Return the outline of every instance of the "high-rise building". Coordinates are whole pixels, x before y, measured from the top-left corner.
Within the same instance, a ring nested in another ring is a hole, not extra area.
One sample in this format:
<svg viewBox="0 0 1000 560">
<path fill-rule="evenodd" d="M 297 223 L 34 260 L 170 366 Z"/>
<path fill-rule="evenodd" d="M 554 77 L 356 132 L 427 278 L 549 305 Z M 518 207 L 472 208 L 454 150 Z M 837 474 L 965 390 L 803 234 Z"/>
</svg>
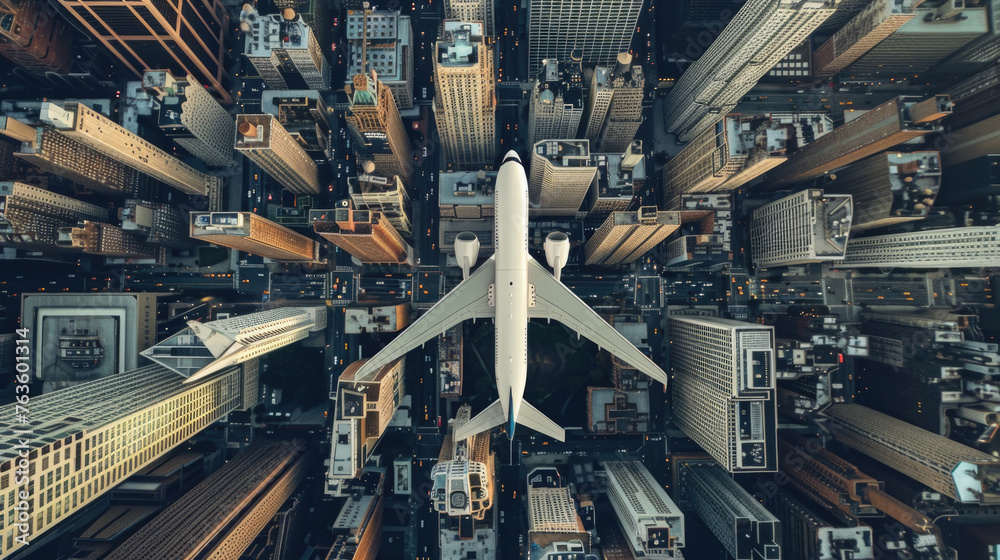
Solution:
<svg viewBox="0 0 1000 560">
<path fill-rule="evenodd" d="M 811 0 L 752 0 L 744 4 L 708 49 L 696 62 L 686 69 L 666 99 L 665 119 L 667 131 L 676 135 L 680 141 L 689 141 L 719 120 L 719 116 L 729 113 L 740 99 L 779 61 L 800 44 L 836 10 L 836 0 L 815 1 Z"/>
<path fill-rule="evenodd" d="M 410 238 L 412 234 L 411 211 L 411 202 L 405 187 L 398 176 L 384 177 L 366 174 L 361 174 L 356 178 L 348 177 L 348 189 L 351 200 L 357 209 L 378 212 L 384 216 L 400 234 Z"/>
<path fill-rule="evenodd" d="M 335 540 L 330 552 L 326 557 L 327 560 L 375 560 L 379 551 L 381 542 L 385 496 L 385 468 L 376 467 L 363 470 L 357 478 L 345 482 L 347 499 L 335 520 L 331 528 L 335 536 Z"/>
<path fill-rule="evenodd" d="M 138 353 L 156 343 L 157 325 L 157 294 L 138 292 L 117 293 L 103 292 L 73 293 L 41 293 L 21 294 L 21 327 L 33 332 L 31 352 L 34 356 L 29 373 L 35 382 L 40 382 L 45 393 L 136 369 L 138 361 Z"/>
<path fill-rule="evenodd" d="M 353 84 L 352 77 L 360 74 L 367 75 L 371 72 L 377 74 L 379 82 L 390 90 L 397 109 L 411 109 L 414 103 L 413 94 L 413 47 L 412 30 L 410 17 L 402 15 L 397 11 L 381 10 L 370 10 L 360 11 L 348 10 L 347 25 L 347 36 L 349 47 L 349 64 L 347 74 L 347 84 Z M 462 21 L 482 21 L 481 17 L 476 19 L 462 19 Z M 362 40 L 367 35 L 367 44 Z"/>
<path fill-rule="evenodd" d="M 852 195 L 854 208 L 854 219 L 851 229 L 858 231 L 921 219 L 927 215 L 934 203 L 940 188 L 942 176 L 939 153 L 935 151 L 899 152 L 890 151 L 875 155 L 842 169 L 828 177 L 832 179 L 823 187 L 826 193 Z"/>
<path fill-rule="evenodd" d="M 730 555 L 737 560 L 781 560 L 781 522 L 736 482 L 720 465 L 710 460 L 696 460 L 683 458 L 678 460 L 674 467 L 677 471 L 679 502 L 688 502 Z"/>
<path fill-rule="evenodd" d="M 166 69 L 176 76 L 192 75 L 201 83 L 210 88 L 223 104 L 230 104 L 232 99 L 228 92 L 227 60 L 229 45 L 226 40 L 230 30 L 230 21 L 223 3 L 217 0 L 196 0 L 188 4 L 159 3 L 153 0 L 139 0 L 129 3 L 102 4 L 100 0 L 59 0 L 60 5 L 78 20 L 78 24 L 97 40 L 132 73 L 140 77 L 146 69 Z"/>
<path fill-rule="evenodd" d="M 245 9 L 240 13 L 241 27 L 245 34 L 243 53 L 256 69 L 268 87 L 275 89 L 306 89 L 325 90 L 330 88 L 330 69 L 314 32 L 292 8 L 285 8 L 281 14 L 261 15 L 252 6 L 249 11 Z"/>
<path fill-rule="evenodd" d="M 596 193 L 596 200 L 586 217 L 588 221 L 602 223 L 613 212 L 626 211 L 631 205 L 636 193 L 646 184 L 646 163 L 643 153 L 641 140 L 634 140 L 623 154 L 591 154 L 591 165 L 597 168 L 597 185 Z"/>
<path fill-rule="evenodd" d="M 893 33 L 915 16 L 913 0 L 905 0 L 898 2 L 887 0 L 875 0 L 866 7 L 817 49 L 814 54 L 814 75 L 828 77 L 838 73 Z"/>
<path fill-rule="evenodd" d="M 0 539 L 0 555 L 7 556 L 24 547 L 28 539 L 34 541 L 141 469 L 233 411 L 246 409 L 258 403 L 258 362 L 254 360 L 197 384 L 186 385 L 176 373 L 160 366 L 149 366 L 32 398 L 32 417 L 40 423 L 31 427 L 34 437 L 28 438 L 16 432 L 23 427 L 4 420 L 0 456 L 4 499 L 3 514 L 4 519 L 19 519 L 19 511 L 28 512 L 25 526 L 7 523 Z M 19 461 L 24 461 L 21 450 L 28 456 L 27 479 L 22 485 L 15 475 Z M 3 406 L 2 418 L 15 419 L 15 403 Z M 61 499 L 48 500 L 48 490 L 54 490 L 59 485 Z"/>
<path fill-rule="evenodd" d="M 657 211 L 656 207 L 642 207 L 634 211 L 613 212 L 593 235 L 585 246 L 586 264 L 607 266 L 632 263 L 666 238 L 680 227 L 680 215 L 676 212 Z"/>
<path fill-rule="evenodd" d="M 158 193 L 158 182 L 106 155 L 48 128 L 29 127 L 12 118 L 6 117 L 7 129 L 2 131 L 4 135 L 21 141 L 21 151 L 14 152 L 13 156 L 28 162 L 45 171 L 69 179 L 85 188 L 111 196 L 152 196 Z M 26 139 L 10 130 L 13 123 L 17 123 L 22 132 L 31 133 Z"/>
<path fill-rule="evenodd" d="M 577 138 L 583 113 L 582 66 L 577 52 L 576 58 L 570 58 L 568 63 L 552 59 L 546 59 L 533 84 L 529 106 L 528 133 L 528 144 L 533 145 L 543 140 L 565 138 Z"/>
<path fill-rule="evenodd" d="M 166 367 L 186 378 L 188 382 L 204 378 L 218 371 L 258 357 L 269 352 L 309 337 L 311 333 L 320 332 L 327 326 L 326 307 L 284 307 L 202 323 L 188 320 L 188 327 L 155 345 L 142 351 L 141 356 Z"/>
<path fill-rule="evenodd" d="M 107 209 L 23 183 L 4 181 L 0 183 L 0 245 L 6 245 L 45 250 L 54 248 L 58 238 L 58 228 L 75 224 L 81 220 L 107 221 L 108 217 Z"/>
<path fill-rule="evenodd" d="M 945 268 L 990 267 L 995 266 L 1000 255 L 1000 226 L 973 226 L 891 234 L 851 239 L 848 243 L 845 258 L 838 266 L 858 268 L 862 267 Z"/>
<path fill-rule="evenodd" d="M 202 173 L 137 135 L 130 132 L 104 115 L 80 103 L 67 103 L 61 106 L 47 101 L 42 108 L 42 121 L 54 127 L 59 133 L 88 146 L 121 163 L 171 186 L 187 194 L 206 195 L 220 186 L 222 179 Z"/>
<path fill-rule="evenodd" d="M 914 10 L 914 16 L 852 63 L 846 68 L 845 73 L 853 78 L 884 79 L 882 80 L 912 78 L 929 70 L 940 61 L 975 39 L 989 31 L 988 16 L 986 6 L 973 7 L 960 0 L 947 0 L 931 7 L 920 6 Z"/>
<path fill-rule="evenodd" d="M 595 142 L 604 124 L 614 95 L 613 78 L 610 66 L 598 66 L 594 68 L 587 97 L 587 103 L 582 134 L 589 141 Z"/>
<path fill-rule="evenodd" d="M 135 231 L 144 235 L 147 242 L 177 248 L 186 247 L 190 244 L 190 240 L 187 236 L 187 222 L 175 206 L 164 203 L 156 203 L 135 199 L 126 199 L 124 207 L 120 211 L 123 231 Z"/>
<path fill-rule="evenodd" d="M 0 9 L 10 21 L 0 27 L 0 54 L 12 62 L 32 72 L 40 74 L 47 72 L 65 73 L 69 70 L 72 52 L 73 35 L 66 27 L 64 22 L 52 12 L 45 3 L 35 0 L 3 0 L 0 4 Z"/>
<path fill-rule="evenodd" d="M 922 101 L 915 97 L 902 96 L 892 99 L 837 128 L 792 154 L 787 161 L 766 178 L 765 187 L 772 190 L 819 177 L 824 174 L 912 139 L 921 137 L 935 130 L 935 122 L 951 113 L 953 105 L 947 96 L 937 95 Z"/>
<path fill-rule="evenodd" d="M 545 140 L 534 144 L 531 158 L 529 184 L 529 198 L 532 205 L 532 216 L 576 216 L 587 198 L 597 173 L 597 168 L 592 166 L 589 142 L 585 140 Z M 590 209 L 583 209 L 584 214 Z"/>
<path fill-rule="evenodd" d="M 781 546 L 786 558 L 809 560 L 827 560 L 837 558 L 852 558 L 852 560 L 874 560 L 877 543 L 871 527 L 864 525 L 853 526 L 849 524 L 845 526 L 832 524 L 786 492 L 780 491 L 769 501 L 767 506 L 780 521 L 782 537 Z"/>
<path fill-rule="evenodd" d="M 634 139 L 642 120 L 642 110 L 645 82 L 642 65 L 632 65 L 632 55 L 628 52 L 623 52 L 618 55 L 609 79 L 613 92 L 607 115 L 597 138 L 596 144 L 600 152 L 624 152 Z"/>
<path fill-rule="evenodd" d="M 277 261 L 315 261 L 318 256 L 318 247 L 315 241 L 307 237 L 250 212 L 191 212 L 189 236 L 193 238 L 262 256 Z"/>
<path fill-rule="evenodd" d="M 470 170 L 491 169 L 494 164 L 496 143 L 495 104 L 496 103 L 493 52 L 486 44 L 482 22 L 467 22 L 445 20 L 441 36 L 434 46 L 435 63 L 434 70 L 435 85 L 434 112 L 441 140 L 443 160 L 447 162 L 450 170 Z"/>
<path fill-rule="evenodd" d="M 410 142 L 396 106 L 392 91 L 384 85 L 373 71 L 370 75 L 359 73 L 354 75 L 353 87 L 349 87 L 349 109 L 345 114 L 345 119 L 355 141 L 355 151 L 360 161 L 372 161 L 375 165 L 374 172 L 386 177 L 397 176 L 406 185 L 410 184 L 413 167 Z M 372 170 L 364 170 L 370 174 Z"/>
<path fill-rule="evenodd" d="M 687 435 L 709 453 L 729 472 L 772 471 L 777 469 L 774 333 L 772 327 L 712 317 L 693 317 L 671 316 L 669 331 L 673 386 L 674 421 Z"/>
<path fill-rule="evenodd" d="M 460 441 L 455 441 L 453 437 L 454 432 L 471 419 L 471 407 L 467 404 L 459 408 L 454 421 L 449 423 L 449 431 L 446 437 L 437 462 L 432 468 L 431 477 L 433 484 L 431 491 L 432 508 L 437 512 L 454 517 L 470 516 L 480 521 L 486 518 L 487 511 L 493 504 L 495 484 L 494 475 L 494 455 L 490 450 L 490 435 L 488 430 Z"/>
<path fill-rule="evenodd" d="M 164 556 L 188 557 L 200 556 L 232 560 L 238 559 L 256 537 L 271 521 L 280 508 L 306 478 L 312 455 L 305 441 L 299 440 L 262 442 L 248 448 L 185 494 L 118 546 L 106 557 L 110 560 L 122 560 L 144 555 L 153 550 Z"/>
<path fill-rule="evenodd" d="M 744 117 L 739 114 L 728 114 L 713 126 L 705 129 L 665 164 L 663 171 L 663 185 L 668 208 L 677 209 L 682 194 L 736 189 L 784 162 L 791 153 L 833 130 L 833 121 L 828 115 L 816 113 L 786 113 L 767 115 L 763 117 Z"/>
<path fill-rule="evenodd" d="M 490 37 L 496 37 L 498 34 L 495 29 L 494 18 L 495 13 L 494 0 L 444 0 L 445 19 L 452 19 L 462 21 L 479 21 L 484 22 L 486 35 Z"/>
<path fill-rule="evenodd" d="M 964 503 L 997 504 L 1000 500 L 997 482 L 1000 478 L 1000 460 L 988 454 L 861 405 L 853 404 L 834 404 L 826 409 L 827 423 L 836 439 L 938 492 Z"/>
<path fill-rule="evenodd" d="M 157 122 L 162 131 L 190 154 L 213 166 L 227 166 L 233 161 L 232 139 L 234 135 L 233 117 L 207 91 L 193 76 L 189 75 L 177 79 L 167 70 L 148 70 L 143 75 L 142 86 L 145 91 L 155 96 L 159 103 Z"/>
<path fill-rule="evenodd" d="M 349 253 L 363 263 L 397 263 L 409 262 L 412 255 L 412 248 L 408 245 L 386 217 L 377 211 L 358 210 L 351 207 L 349 201 L 343 201 L 336 209 L 322 210 L 311 210 L 309 219 L 317 234 Z"/>
<path fill-rule="evenodd" d="M 473 219 L 492 218 L 494 214 L 495 191 L 497 172 L 481 170 L 477 172 L 440 172 L 438 182 L 439 187 L 438 202 L 440 214 L 443 219 L 455 218 L 464 219 Z"/>
<path fill-rule="evenodd" d="M 537 552 L 531 556 L 547 560 L 563 557 L 572 558 L 583 558 L 590 550 L 590 536 L 583 526 L 582 522 L 576 511 L 576 504 L 569 487 L 542 485 L 535 485 L 529 482 L 527 491 L 528 511 L 528 547 Z M 529 481 L 538 468 L 528 474 Z M 557 554 L 561 551 L 565 556 Z"/>
<path fill-rule="evenodd" d="M 942 152 L 942 157 L 945 167 L 953 166 L 970 160 L 988 155 L 1000 153 L 1000 140 L 995 133 L 1000 125 L 1000 115 L 996 115 L 974 122 L 952 131 L 948 142 Z M 996 98 L 992 98 L 992 105 L 995 110 L 996 104 Z"/>
<path fill-rule="evenodd" d="M 685 532 L 684 515 L 666 493 L 663 487 L 641 462 L 608 461 L 600 463 L 606 471 L 608 496 L 628 542 L 636 557 L 655 558 L 681 558 L 680 549 L 685 547 Z"/>
<path fill-rule="evenodd" d="M 235 139 L 235 149 L 259 166 L 266 173 L 291 192 L 299 194 L 319 194 L 320 190 L 318 168 L 315 162 L 277 120 L 273 115 L 255 115 L 239 114 L 237 118 L 237 133 Z"/>
<path fill-rule="evenodd" d="M 308 155 L 315 160 L 333 159 L 334 155 L 330 140 L 332 110 L 327 107 L 321 94 L 316 90 L 264 90 L 261 99 L 261 112 L 270 114 L 276 117 L 278 122 Z M 230 135 L 229 142 L 233 141 Z"/>
<path fill-rule="evenodd" d="M 341 492 L 346 481 L 355 477 L 365 464 L 384 433 L 404 396 L 403 373 L 403 360 L 398 360 L 381 368 L 374 374 L 362 379 L 356 377 L 357 372 L 367 360 L 360 360 L 349 365 L 339 377 L 336 393 L 330 397 L 336 399 L 336 414 L 333 424 L 333 435 L 326 490 L 326 494 L 337 494 Z"/>
<path fill-rule="evenodd" d="M 821 189 L 808 189 L 765 205 L 754 210 L 751 222 L 751 256 L 756 267 L 763 268 L 801 264 L 824 261 L 837 261 L 843 259 L 852 225 L 852 195 L 825 195 Z"/>
<path fill-rule="evenodd" d="M 544 59 L 566 60 L 574 50 L 581 52 L 583 64 L 589 65 L 611 65 L 619 53 L 629 51 L 640 13 L 644 4 L 643 0 L 596 0 L 592 2 L 569 3 L 558 0 L 531 0 L 528 19 L 529 75 L 536 75 Z"/>
<path fill-rule="evenodd" d="M 156 264 L 164 264 L 166 260 L 166 252 L 165 247 L 149 243 L 145 240 L 145 236 L 129 231 L 123 231 L 120 227 L 105 223 L 86 220 L 76 227 L 68 226 L 59 228 L 57 244 L 68 247 L 76 248 L 88 253 L 101 256 L 123 258 L 129 261 L 151 261 Z"/>
</svg>

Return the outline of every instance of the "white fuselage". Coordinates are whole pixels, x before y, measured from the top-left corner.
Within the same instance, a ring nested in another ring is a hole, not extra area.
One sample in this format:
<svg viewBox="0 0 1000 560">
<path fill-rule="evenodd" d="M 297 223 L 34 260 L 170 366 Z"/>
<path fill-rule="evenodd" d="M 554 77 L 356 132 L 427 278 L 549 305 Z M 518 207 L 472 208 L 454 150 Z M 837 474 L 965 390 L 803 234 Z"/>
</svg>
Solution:
<svg viewBox="0 0 1000 560">
<path fill-rule="evenodd" d="M 494 289 L 496 340 L 495 357 L 495 375 L 500 403 L 508 422 L 508 434 L 513 436 L 514 422 L 518 416 L 526 382 L 527 368 L 527 318 L 528 296 L 527 266 L 529 257 L 528 250 L 528 183 L 521 163 L 509 162 L 502 165 L 498 173 L 495 200 L 495 269 L 496 275 Z"/>
</svg>

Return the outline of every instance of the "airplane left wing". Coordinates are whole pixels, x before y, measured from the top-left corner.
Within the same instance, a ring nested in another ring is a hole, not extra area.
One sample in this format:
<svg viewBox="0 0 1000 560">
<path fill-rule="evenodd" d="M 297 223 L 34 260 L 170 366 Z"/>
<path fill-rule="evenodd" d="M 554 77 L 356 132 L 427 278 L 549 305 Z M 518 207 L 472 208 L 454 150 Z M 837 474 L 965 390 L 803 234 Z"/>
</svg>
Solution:
<svg viewBox="0 0 1000 560">
<path fill-rule="evenodd" d="M 472 274 L 441 299 L 364 364 L 357 372 L 356 379 L 362 379 L 376 372 L 382 367 L 403 356 L 412 349 L 441 334 L 451 327 L 467 319 L 495 317 L 495 308 L 489 304 L 488 297 L 489 288 L 495 279 L 495 260 L 492 256 Z"/>
<path fill-rule="evenodd" d="M 533 259 L 528 260 L 528 282 L 534 285 L 535 307 L 528 307 L 528 317 L 552 319 L 559 321 L 579 334 L 584 336 L 651 378 L 665 385 L 668 385 L 668 377 L 658 366 L 559 281 L 554 278 L 540 263 Z"/>
</svg>

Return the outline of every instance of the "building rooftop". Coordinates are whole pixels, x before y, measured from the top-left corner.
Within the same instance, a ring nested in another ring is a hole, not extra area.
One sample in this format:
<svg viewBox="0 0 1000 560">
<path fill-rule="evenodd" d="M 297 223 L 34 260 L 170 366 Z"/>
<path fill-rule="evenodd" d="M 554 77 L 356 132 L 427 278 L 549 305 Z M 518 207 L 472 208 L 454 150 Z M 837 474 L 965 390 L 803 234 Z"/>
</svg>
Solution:
<svg viewBox="0 0 1000 560">
<path fill-rule="evenodd" d="M 405 80 L 405 65 L 407 61 L 404 50 L 411 47 L 411 33 L 410 18 L 393 11 L 379 11 L 369 10 L 367 32 L 368 42 L 365 50 L 369 69 L 375 71 L 382 82 Z M 348 79 L 362 71 L 362 51 L 363 17 L 361 12 L 348 9 L 347 26 L 347 38 L 350 42 L 348 68 L 346 75 Z"/>
<path fill-rule="evenodd" d="M 497 171 L 479 171 L 477 172 L 456 172 L 440 173 L 438 182 L 439 188 L 439 203 L 454 205 L 485 205 L 492 206 L 494 202 L 494 194 Z"/>
<path fill-rule="evenodd" d="M 586 167 L 591 165 L 589 140 L 543 140 L 534 145 L 534 153 L 543 157 L 557 167 Z"/>
<path fill-rule="evenodd" d="M 281 14 L 262 15 L 257 14 L 246 20 L 250 25 L 250 31 L 245 33 L 244 54 L 249 57 L 270 57 L 273 50 L 282 49 L 308 49 L 308 41 L 311 30 L 297 14 L 293 20 L 285 20 Z"/>
<path fill-rule="evenodd" d="M 477 63 L 479 53 L 478 48 L 483 38 L 483 24 L 478 22 L 469 23 L 446 19 L 441 39 L 437 44 L 437 58 L 439 63 L 444 66 L 469 66 Z"/>
</svg>

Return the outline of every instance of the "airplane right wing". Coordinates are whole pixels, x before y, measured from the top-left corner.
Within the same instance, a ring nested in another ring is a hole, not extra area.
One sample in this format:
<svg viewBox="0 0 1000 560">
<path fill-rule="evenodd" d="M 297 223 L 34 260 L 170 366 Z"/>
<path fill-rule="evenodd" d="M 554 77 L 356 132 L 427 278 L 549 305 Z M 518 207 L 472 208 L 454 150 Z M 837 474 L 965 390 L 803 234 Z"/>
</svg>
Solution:
<svg viewBox="0 0 1000 560">
<path fill-rule="evenodd" d="M 559 281 L 554 278 L 540 263 L 533 259 L 528 260 L 528 280 L 535 288 L 535 306 L 528 308 L 528 318 L 543 318 L 557 320 L 579 334 L 584 336 L 651 378 L 665 385 L 668 385 L 668 377 L 658 366 Z"/>
<path fill-rule="evenodd" d="M 466 319 L 495 317 L 495 307 L 489 305 L 488 296 L 490 286 L 495 280 L 495 259 L 491 257 L 466 279 L 459 284 L 365 363 L 361 367 L 356 374 L 356 379 L 360 380 L 376 372 L 382 367 L 405 355 L 406 353 Z"/>
</svg>

